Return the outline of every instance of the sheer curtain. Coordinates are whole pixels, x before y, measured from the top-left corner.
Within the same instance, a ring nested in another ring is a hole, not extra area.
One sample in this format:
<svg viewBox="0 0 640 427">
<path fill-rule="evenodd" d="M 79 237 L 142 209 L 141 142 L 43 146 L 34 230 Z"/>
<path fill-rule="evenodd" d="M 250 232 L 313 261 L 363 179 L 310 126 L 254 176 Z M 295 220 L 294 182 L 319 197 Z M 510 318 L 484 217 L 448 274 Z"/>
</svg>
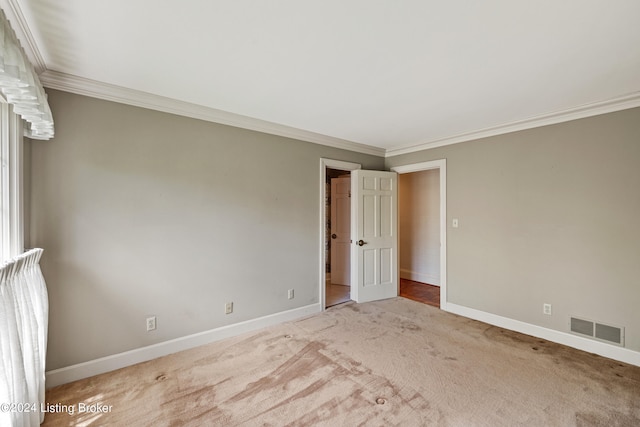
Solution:
<svg viewBox="0 0 640 427">
<path fill-rule="evenodd" d="M 40 412 L 45 396 L 45 366 L 48 320 L 48 297 L 45 283 L 39 264 L 43 249 L 33 249 L 9 261 L 0 268 L 0 425 L 18 427 L 39 425 L 44 419 L 44 413 Z"/>
</svg>

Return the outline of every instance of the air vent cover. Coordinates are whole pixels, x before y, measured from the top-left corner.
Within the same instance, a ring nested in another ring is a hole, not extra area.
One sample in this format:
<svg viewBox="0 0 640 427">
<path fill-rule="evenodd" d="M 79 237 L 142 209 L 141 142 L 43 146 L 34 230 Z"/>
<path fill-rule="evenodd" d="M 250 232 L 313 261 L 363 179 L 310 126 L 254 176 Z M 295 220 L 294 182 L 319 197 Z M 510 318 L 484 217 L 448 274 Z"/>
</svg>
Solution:
<svg viewBox="0 0 640 427">
<path fill-rule="evenodd" d="M 594 323 L 590 321 L 580 319 L 571 317 L 571 331 L 577 333 L 590 336 L 594 336 Z"/>
<path fill-rule="evenodd" d="M 589 320 L 574 317 L 570 317 L 570 331 L 574 333 L 592 338 L 596 340 L 614 344 L 620 346 L 624 346 L 624 327 L 609 325 Z"/>
</svg>

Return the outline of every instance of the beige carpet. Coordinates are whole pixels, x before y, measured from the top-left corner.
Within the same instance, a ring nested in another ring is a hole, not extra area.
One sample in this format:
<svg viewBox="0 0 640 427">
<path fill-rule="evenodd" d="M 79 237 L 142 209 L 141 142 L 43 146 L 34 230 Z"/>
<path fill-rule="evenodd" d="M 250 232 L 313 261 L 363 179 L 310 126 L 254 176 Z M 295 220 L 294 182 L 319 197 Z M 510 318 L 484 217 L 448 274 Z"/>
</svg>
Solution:
<svg viewBox="0 0 640 427">
<path fill-rule="evenodd" d="M 263 425 L 392 426 L 640 426 L 640 368 L 618 362 L 446 313 L 435 308 L 402 298 L 364 304 L 346 303 L 314 316 L 244 335 L 48 390 L 48 404 L 103 404 L 112 406 L 111 412 L 103 414 L 50 413 L 46 417 L 44 426 L 97 425 L 134 426 L 244 426 Z"/>
</svg>

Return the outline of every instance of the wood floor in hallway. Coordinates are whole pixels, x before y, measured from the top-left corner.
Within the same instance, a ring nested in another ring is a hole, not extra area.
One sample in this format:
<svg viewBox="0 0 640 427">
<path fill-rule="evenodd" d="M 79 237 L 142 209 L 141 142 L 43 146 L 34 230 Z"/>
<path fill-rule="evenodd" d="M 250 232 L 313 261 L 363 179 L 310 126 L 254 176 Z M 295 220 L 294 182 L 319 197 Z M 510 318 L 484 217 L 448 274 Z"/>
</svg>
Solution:
<svg viewBox="0 0 640 427">
<path fill-rule="evenodd" d="M 440 287 L 406 279 L 400 279 L 400 296 L 419 302 L 440 308 Z"/>
</svg>

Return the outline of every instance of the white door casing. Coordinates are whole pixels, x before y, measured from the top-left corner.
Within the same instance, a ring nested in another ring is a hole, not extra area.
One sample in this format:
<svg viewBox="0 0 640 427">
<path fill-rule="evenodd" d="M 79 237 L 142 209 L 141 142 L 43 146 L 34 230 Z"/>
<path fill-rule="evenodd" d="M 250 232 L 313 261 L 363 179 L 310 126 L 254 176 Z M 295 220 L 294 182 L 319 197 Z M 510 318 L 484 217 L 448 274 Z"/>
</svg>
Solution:
<svg viewBox="0 0 640 427">
<path fill-rule="evenodd" d="M 351 175 L 351 216 L 352 220 L 351 231 L 352 238 L 351 251 L 351 297 L 358 303 L 396 297 L 398 293 L 398 274 L 397 265 L 398 261 L 397 174 L 393 172 L 354 170 Z"/>
<path fill-rule="evenodd" d="M 330 257 L 331 267 L 331 283 L 341 285 L 350 285 L 350 237 L 351 220 L 350 216 L 351 208 L 350 203 L 351 185 L 351 181 L 350 177 L 341 177 L 331 179 L 331 253 Z"/>
</svg>

